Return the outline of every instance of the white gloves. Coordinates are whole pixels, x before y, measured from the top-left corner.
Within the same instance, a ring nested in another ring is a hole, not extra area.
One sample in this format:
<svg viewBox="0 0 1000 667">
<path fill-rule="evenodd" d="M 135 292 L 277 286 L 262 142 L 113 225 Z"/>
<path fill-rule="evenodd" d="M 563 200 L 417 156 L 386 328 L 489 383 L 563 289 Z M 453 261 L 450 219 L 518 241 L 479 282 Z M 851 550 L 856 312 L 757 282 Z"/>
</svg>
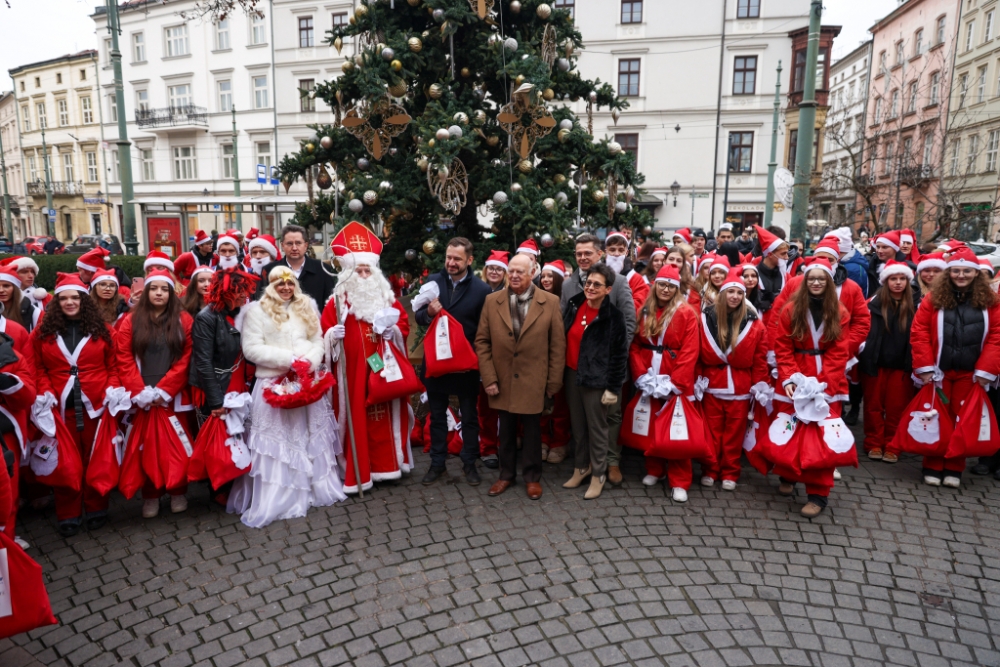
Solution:
<svg viewBox="0 0 1000 667">
<path fill-rule="evenodd" d="M 394 328 L 391 327 L 382 332 L 381 337 L 385 340 L 389 340 L 393 338 Z"/>
<path fill-rule="evenodd" d="M 605 390 L 603 394 L 601 399 L 601 403 L 606 406 L 614 405 L 617 401 L 617 395 L 609 390 Z"/>
<path fill-rule="evenodd" d="M 332 328 L 333 336 L 334 340 L 343 340 L 346 336 L 346 330 L 345 326 L 341 324 L 337 324 Z"/>
</svg>

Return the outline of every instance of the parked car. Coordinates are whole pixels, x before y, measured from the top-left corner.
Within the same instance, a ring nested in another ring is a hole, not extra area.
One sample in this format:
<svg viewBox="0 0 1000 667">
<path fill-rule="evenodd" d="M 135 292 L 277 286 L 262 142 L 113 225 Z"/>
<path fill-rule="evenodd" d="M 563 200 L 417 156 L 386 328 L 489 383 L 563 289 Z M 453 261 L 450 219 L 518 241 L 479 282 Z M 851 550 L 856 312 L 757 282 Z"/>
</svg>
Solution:
<svg viewBox="0 0 1000 667">
<path fill-rule="evenodd" d="M 980 242 L 967 242 L 966 245 L 974 252 L 977 257 L 984 257 L 988 259 L 996 270 L 1000 265 L 1000 247 L 995 244 Z"/>
<path fill-rule="evenodd" d="M 44 254 L 44 245 L 52 237 L 46 236 L 29 236 L 24 238 L 22 243 L 25 247 L 25 254 L 32 255 L 37 255 Z M 66 251 L 64 247 L 55 254 L 61 254 Z"/>
<path fill-rule="evenodd" d="M 9 254 L 13 254 L 13 243 L 8 237 L 4 236 L 0 236 L 0 253 Z"/>
<path fill-rule="evenodd" d="M 80 235 L 73 242 L 65 247 L 65 254 L 83 254 L 99 246 L 101 235 Z M 110 235 L 110 252 L 115 255 L 124 254 L 123 247 L 116 236 Z"/>
</svg>

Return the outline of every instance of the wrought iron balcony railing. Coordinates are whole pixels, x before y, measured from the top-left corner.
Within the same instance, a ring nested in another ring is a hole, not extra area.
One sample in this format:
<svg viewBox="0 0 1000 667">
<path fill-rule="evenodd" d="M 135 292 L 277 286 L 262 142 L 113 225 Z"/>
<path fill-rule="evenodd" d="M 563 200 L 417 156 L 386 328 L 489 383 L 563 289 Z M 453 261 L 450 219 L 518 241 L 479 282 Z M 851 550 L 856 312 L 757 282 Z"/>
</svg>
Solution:
<svg viewBox="0 0 1000 667">
<path fill-rule="evenodd" d="M 135 110 L 136 121 L 139 128 L 149 128 L 196 125 L 207 127 L 207 109 L 203 107 L 187 105 L 156 109 L 139 109 Z"/>
<path fill-rule="evenodd" d="M 83 194 L 83 185 L 82 181 L 52 181 L 51 184 L 53 195 L 60 196 L 74 196 Z M 34 196 L 46 196 L 45 181 L 37 181 L 27 183 L 28 194 Z"/>
</svg>

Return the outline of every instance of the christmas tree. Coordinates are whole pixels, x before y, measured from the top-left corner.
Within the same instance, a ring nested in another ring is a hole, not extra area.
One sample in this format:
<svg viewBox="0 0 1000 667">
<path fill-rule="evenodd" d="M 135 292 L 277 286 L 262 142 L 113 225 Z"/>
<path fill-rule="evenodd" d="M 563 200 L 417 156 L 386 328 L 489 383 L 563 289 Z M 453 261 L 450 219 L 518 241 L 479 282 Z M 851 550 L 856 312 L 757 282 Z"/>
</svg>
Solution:
<svg viewBox="0 0 1000 667">
<path fill-rule="evenodd" d="M 591 113 L 598 108 L 611 108 L 614 119 L 627 105 L 608 84 L 582 79 L 575 67 L 582 39 L 567 11 L 537 0 L 366 0 L 345 25 L 328 32 L 327 39 L 340 53 L 348 37 L 356 41 L 356 55 L 342 63 L 343 76 L 300 94 L 321 97 L 333 110 L 333 123 L 311 127 L 317 133 L 278 165 L 286 189 L 299 178 L 307 181 L 310 203 L 297 207 L 296 222 L 316 228 L 330 221 L 337 229 L 351 219 L 365 222 L 386 241 L 381 267 L 388 272 L 420 273 L 425 267 L 435 269 L 442 265 L 444 243 L 452 236 L 466 236 L 483 252 L 491 248 L 512 250 L 529 237 L 539 242 L 547 259 L 572 257 L 571 230 L 613 228 L 649 236 L 652 217 L 629 203 L 643 182 L 632 157 L 613 141 L 593 139 Z M 588 117 L 580 120 L 565 103 L 582 100 L 587 102 Z M 480 224 L 480 213 L 493 212 L 492 230 Z"/>
</svg>

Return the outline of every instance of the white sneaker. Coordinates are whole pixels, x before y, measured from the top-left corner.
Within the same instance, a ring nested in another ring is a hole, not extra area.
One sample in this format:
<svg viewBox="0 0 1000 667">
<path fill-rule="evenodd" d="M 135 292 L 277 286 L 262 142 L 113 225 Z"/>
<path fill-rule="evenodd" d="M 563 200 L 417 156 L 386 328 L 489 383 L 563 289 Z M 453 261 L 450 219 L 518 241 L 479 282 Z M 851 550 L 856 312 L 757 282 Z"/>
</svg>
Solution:
<svg viewBox="0 0 1000 667">
<path fill-rule="evenodd" d="M 838 469 L 835 468 L 833 474 L 833 479 L 836 481 L 840 481 L 842 478 L 842 476 Z"/>
<path fill-rule="evenodd" d="M 701 485 L 705 487 L 712 487 L 715 481 L 714 478 L 707 476 L 703 476 L 701 479 Z"/>
<path fill-rule="evenodd" d="M 15 536 L 14 540 L 17 545 L 26 550 L 30 548 L 31 544 L 19 536 Z"/>
<path fill-rule="evenodd" d="M 188 504 L 186 497 L 183 495 L 177 495 L 175 496 L 171 496 L 170 503 L 171 512 L 175 514 L 177 513 L 181 513 L 187 510 Z"/>
<path fill-rule="evenodd" d="M 687 502 L 688 498 L 687 492 L 684 488 L 676 487 L 672 489 L 672 498 L 674 502 L 682 503 Z"/>
<path fill-rule="evenodd" d="M 961 483 L 960 478 L 952 476 L 945 476 L 942 483 L 944 486 L 952 488 L 959 488 Z"/>
<path fill-rule="evenodd" d="M 722 480 L 722 489 L 725 491 L 734 491 L 737 485 L 736 481 L 730 480 Z"/>
<path fill-rule="evenodd" d="M 931 486 L 941 486 L 941 479 L 935 476 L 925 475 L 924 478 L 924 483 Z"/>
<path fill-rule="evenodd" d="M 655 486 L 662 478 L 652 475 L 646 475 L 642 480 L 642 484 L 646 486 Z"/>
<path fill-rule="evenodd" d="M 154 518 L 158 515 L 160 507 L 160 502 L 158 498 L 156 499 L 147 499 L 143 501 L 142 514 L 143 518 L 149 519 Z"/>
</svg>

